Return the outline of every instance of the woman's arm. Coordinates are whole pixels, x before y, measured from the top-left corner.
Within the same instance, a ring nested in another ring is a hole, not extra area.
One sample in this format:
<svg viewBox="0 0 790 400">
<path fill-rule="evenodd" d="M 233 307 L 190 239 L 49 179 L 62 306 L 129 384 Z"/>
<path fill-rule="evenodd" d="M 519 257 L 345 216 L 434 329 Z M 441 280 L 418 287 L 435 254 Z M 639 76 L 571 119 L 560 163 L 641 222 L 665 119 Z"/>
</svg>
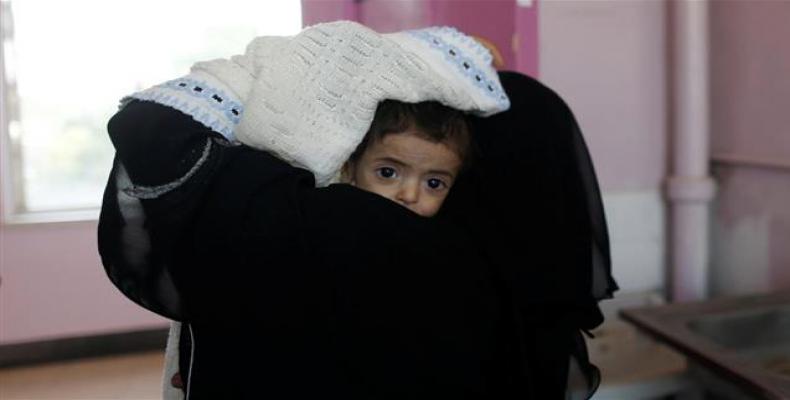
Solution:
<svg viewBox="0 0 790 400">
<path fill-rule="evenodd" d="M 105 192 L 99 224 L 99 249 L 107 274 L 123 293 L 142 306 L 172 319 L 181 320 L 189 316 L 184 304 L 184 283 L 176 280 L 188 276 L 181 267 L 193 258 L 194 251 L 190 250 L 193 231 L 200 220 L 210 217 L 200 213 L 217 182 L 234 183 L 233 193 L 222 193 L 226 200 L 222 204 L 233 205 L 261 185 L 265 185 L 281 176 L 312 187 L 312 175 L 271 157 L 260 158 L 262 174 L 239 172 L 235 178 L 226 174 L 221 178 L 217 178 L 245 147 L 230 144 L 220 135 L 179 111 L 153 102 L 132 101 L 117 113 L 108 123 L 108 132 L 116 150 L 116 156 Z M 227 236 L 227 232 L 217 231 L 212 235 Z"/>
</svg>

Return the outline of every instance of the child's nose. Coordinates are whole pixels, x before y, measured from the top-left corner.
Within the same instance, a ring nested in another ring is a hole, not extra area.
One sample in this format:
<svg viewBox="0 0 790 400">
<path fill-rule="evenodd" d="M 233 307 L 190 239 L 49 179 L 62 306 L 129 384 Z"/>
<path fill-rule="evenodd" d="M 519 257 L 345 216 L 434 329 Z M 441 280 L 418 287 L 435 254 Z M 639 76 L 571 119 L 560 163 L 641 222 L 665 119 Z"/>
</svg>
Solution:
<svg viewBox="0 0 790 400">
<path fill-rule="evenodd" d="M 411 204 L 416 203 L 419 199 L 419 183 L 411 182 L 404 182 L 399 188 L 397 195 L 397 199 L 404 204 Z"/>
</svg>

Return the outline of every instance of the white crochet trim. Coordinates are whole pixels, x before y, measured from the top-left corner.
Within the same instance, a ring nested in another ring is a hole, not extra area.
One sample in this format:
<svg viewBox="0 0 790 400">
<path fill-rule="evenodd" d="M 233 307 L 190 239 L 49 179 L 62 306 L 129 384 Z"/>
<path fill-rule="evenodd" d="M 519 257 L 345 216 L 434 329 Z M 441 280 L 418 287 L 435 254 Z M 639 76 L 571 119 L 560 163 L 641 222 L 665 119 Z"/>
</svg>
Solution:
<svg viewBox="0 0 790 400">
<path fill-rule="evenodd" d="M 241 100 L 226 86 L 220 81 L 209 74 L 198 72 L 194 72 L 186 76 L 163 83 L 125 97 L 121 101 L 121 108 L 135 99 L 155 102 L 173 108 L 191 116 L 194 120 L 219 133 L 231 142 L 237 142 L 234 131 L 241 118 L 244 110 Z"/>
<path fill-rule="evenodd" d="M 405 32 L 419 39 L 439 53 L 448 64 L 456 66 L 456 71 L 465 77 L 467 82 L 474 86 L 480 93 L 493 99 L 496 103 L 499 109 L 508 109 L 510 105 L 509 99 L 500 84 L 495 71 L 491 66 L 492 57 L 489 51 L 477 41 L 451 27 L 433 27 Z"/>
</svg>

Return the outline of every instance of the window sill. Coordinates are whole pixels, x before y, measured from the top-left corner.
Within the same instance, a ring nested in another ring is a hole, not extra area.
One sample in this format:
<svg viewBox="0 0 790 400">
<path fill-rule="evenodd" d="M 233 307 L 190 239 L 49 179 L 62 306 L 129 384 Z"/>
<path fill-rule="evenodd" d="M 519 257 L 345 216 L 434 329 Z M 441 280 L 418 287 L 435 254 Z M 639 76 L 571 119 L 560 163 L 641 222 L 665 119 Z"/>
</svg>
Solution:
<svg viewBox="0 0 790 400">
<path fill-rule="evenodd" d="M 93 209 L 65 210 L 56 211 L 27 212 L 5 215 L 2 222 L 3 226 L 12 226 L 66 223 L 81 222 L 94 222 L 98 221 L 99 215 L 99 208 Z"/>
</svg>

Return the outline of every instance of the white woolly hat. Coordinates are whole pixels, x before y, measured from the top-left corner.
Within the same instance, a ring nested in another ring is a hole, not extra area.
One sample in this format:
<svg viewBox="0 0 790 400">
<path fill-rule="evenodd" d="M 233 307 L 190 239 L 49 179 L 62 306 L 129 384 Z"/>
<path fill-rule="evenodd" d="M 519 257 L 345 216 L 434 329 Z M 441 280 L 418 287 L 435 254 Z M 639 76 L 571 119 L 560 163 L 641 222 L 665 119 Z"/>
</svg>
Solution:
<svg viewBox="0 0 790 400">
<path fill-rule="evenodd" d="M 389 99 L 412 103 L 433 100 L 456 109 L 484 116 L 507 110 L 509 101 L 492 66 L 490 53 L 474 39 L 452 28 L 437 27 L 387 34 L 380 34 L 360 24 L 348 20 L 310 26 L 292 37 L 258 37 L 248 45 L 245 54 L 226 60 L 214 60 L 195 64 L 189 76 L 135 94 L 131 97 L 156 101 L 178 108 L 215 130 L 252 147 L 271 152 L 294 165 L 306 168 L 314 173 L 319 187 L 330 183 L 369 129 L 379 101 Z M 194 109 L 195 97 L 206 103 Z"/>
</svg>

